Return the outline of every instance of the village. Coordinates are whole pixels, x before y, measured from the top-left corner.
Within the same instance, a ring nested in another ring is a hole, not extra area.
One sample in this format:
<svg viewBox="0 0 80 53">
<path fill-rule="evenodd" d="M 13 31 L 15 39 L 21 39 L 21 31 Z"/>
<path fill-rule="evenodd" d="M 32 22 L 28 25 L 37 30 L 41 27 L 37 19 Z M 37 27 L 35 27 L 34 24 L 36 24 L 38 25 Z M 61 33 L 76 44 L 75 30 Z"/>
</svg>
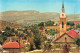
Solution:
<svg viewBox="0 0 80 53">
<path fill-rule="evenodd" d="M 80 53 L 80 21 L 67 21 L 67 15 L 65 13 L 66 10 L 65 9 L 64 3 L 62 4 L 62 8 L 61 12 L 62 11 L 59 17 L 59 21 L 55 22 L 50 20 L 45 22 L 41 22 L 41 23 L 29 26 L 21 27 L 15 27 L 13 28 L 8 26 L 4 28 L 6 29 L 0 30 L 0 52 L 3 53 L 28 53 L 26 52 L 33 53 L 71 53 L 69 52 L 74 53 Z M 29 52 L 32 51 L 34 52 Z M 35 50 L 37 51 L 34 51 Z"/>
</svg>

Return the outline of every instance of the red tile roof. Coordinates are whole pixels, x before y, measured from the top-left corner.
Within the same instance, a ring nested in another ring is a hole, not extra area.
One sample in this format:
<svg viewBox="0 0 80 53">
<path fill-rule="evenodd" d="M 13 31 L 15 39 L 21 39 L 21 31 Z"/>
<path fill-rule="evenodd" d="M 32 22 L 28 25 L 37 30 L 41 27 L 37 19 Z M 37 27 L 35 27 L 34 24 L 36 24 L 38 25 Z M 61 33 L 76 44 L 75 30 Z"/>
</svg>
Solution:
<svg viewBox="0 0 80 53">
<path fill-rule="evenodd" d="M 78 34 L 75 30 L 71 30 L 67 32 L 71 37 L 76 38 L 78 36 L 80 36 L 80 34 Z"/>
<path fill-rule="evenodd" d="M 19 48 L 19 43 L 17 42 L 9 42 L 7 43 L 1 46 L 4 48 Z M 24 47 L 25 45 L 24 44 L 20 44 L 20 48 Z"/>
<path fill-rule="evenodd" d="M 79 35 L 80 37 L 80 34 Z"/>
<path fill-rule="evenodd" d="M 40 29 L 43 30 L 43 28 Z"/>
</svg>

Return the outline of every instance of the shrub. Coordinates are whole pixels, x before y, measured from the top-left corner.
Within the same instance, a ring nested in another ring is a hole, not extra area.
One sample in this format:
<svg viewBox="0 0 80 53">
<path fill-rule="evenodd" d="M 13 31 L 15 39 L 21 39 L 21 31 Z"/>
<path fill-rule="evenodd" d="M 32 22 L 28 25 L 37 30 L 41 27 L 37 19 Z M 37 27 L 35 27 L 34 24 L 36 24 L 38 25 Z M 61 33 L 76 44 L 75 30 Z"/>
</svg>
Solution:
<svg viewBox="0 0 80 53">
<path fill-rule="evenodd" d="M 67 25 L 73 26 L 76 25 L 72 22 L 67 22 Z"/>
</svg>

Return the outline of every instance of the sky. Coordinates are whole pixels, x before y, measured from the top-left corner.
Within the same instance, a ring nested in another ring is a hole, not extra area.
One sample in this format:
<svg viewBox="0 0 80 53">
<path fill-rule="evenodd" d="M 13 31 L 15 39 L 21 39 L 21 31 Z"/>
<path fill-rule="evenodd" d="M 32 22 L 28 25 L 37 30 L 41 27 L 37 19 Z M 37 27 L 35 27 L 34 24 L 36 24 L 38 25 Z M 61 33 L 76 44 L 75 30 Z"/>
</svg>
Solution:
<svg viewBox="0 0 80 53">
<path fill-rule="evenodd" d="M 21 11 L 34 10 L 41 12 L 54 12 L 61 13 L 62 5 L 62 0 L 0 0 L 0 12 L 9 11 Z M 64 0 L 65 13 L 68 14 L 80 14 L 80 0 Z"/>
</svg>

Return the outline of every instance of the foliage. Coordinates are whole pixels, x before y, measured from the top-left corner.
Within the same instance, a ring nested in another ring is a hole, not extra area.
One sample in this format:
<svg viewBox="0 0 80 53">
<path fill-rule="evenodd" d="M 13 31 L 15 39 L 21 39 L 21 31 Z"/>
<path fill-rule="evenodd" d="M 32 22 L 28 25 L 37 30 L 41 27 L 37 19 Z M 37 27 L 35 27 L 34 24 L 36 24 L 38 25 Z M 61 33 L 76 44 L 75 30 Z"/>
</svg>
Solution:
<svg viewBox="0 0 80 53">
<path fill-rule="evenodd" d="M 66 30 L 68 31 L 72 29 L 74 28 L 70 27 L 70 28 Z"/>
<path fill-rule="evenodd" d="M 54 35 L 54 34 L 58 33 L 58 30 L 49 29 L 51 30 L 46 30 L 46 33 L 50 35 Z"/>
<path fill-rule="evenodd" d="M 67 25 L 73 26 L 76 25 L 72 22 L 67 22 Z"/>
<path fill-rule="evenodd" d="M 2 37 L 4 41 L 7 39 L 7 36 L 4 36 Z"/>
<path fill-rule="evenodd" d="M 29 37 L 29 44 L 30 42 L 29 49 L 30 51 L 36 49 L 36 47 L 34 41 L 34 37 L 30 38 L 32 37 Z"/>
<path fill-rule="evenodd" d="M 79 48 L 80 44 L 80 37 L 77 37 L 75 40 L 75 41 Z"/>
<path fill-rule="evenodd" d="M 25 45 L 28 47 L 24 47 L 25 52 L 31 51 L 30 50 L 30 45 L 29 44 Z"/>
<path fill-rule="evenodd" d="M 27 39 L 24 35 L 24 39 L 26 40 Z"/>
<path fill-rule="evenodd" d="M 2 36 L 0 34 L 0 44 L 2 44 L 3 40 Z"/>
<path fill-rule="evenodd" d="M 36 25 L 34 25 L 31 30 L 33 32 L 34 36 L 34 42 L 37 49 L 41 49 L 40 48 L 39 46 L 41 42 L 40 39 L 41 37 L 39 36 L 41 36 L 39 31 L 39 27 Z"/>
<path fill-rule="evenodd" d="M 7 36 L 2 33 L 0 35 L 0 44 L 2 44 L 7 38 Z"/>
<path fill-rule="evenodd" d="M 8 39 L 6 38 L 12 36 L 12 33 L 15 32 L 13 27 L 12 29 L 9 27 L 7 27 L 3 30 L 6 32 L 0 32 L 1 36 L 0 34 L 0 42 L 1 44 L 6 40 Z"/>
<path fill-rule="evenodd" d="M 6 30 L 10 30 L 10 27 L 6 27 L 5 31 Z"/>
<path fill-rule="evenodd" d="M 40 26 L 40 29 L 44 28 L 42 27 L 44 26 Z"/>
<path fill-rule="evenodd" d="M 48 37 L 44 36 L 42 37 L 41 37 L 40 41 L 43 42 L 47 40 L 47 38 Z"/>
<path fill-rule="evenodd" d="M 44 22 L 46 26 L 53 26 L 54 24 L 54 22 L 50 20 L 48 21 L 39 23 L 38 26 L 44 26 Z"/>
<path fill-rule="evenodd" d="M 25 32 L 29 29 L 25 28 L 27 29 L 23 30 L 24 33 L 27 33 Z"/>
<path fill-rule="evenodd" d="M 23 29 L 24 33 L 28 34 L 25 36 L 22 34 L 18 34 L 18 31 L 15 31 L 13 27 L 12 30 L 10 27 L 6 27 L 5 31 L 6 32 L 2 33 L 1 32 L 0 43 L 3 43 L 7 38 L 8 37 L 12 36 L 13 31 L 17 36 L 23 37 L 24 39 L 28 39 L 28 40 L 30 44 L 30 45 L 26 47 L 30 48 L 27 50 L 31 50 L 29 51 L 36 49 L 42 49 L 40 47 L 41 43 L 45 41 L 47 38 L 45 36 L 41 36 L 41 32 L 40 31 L 39 32 L 40 28 L 38 25 L 34 25 L 30 27 L 25 29 L 24 31 Z M 29 32 L 28 29 L 32 30 Z M 1 38 L 2 36 L 2 40 Z"/>
<path fill-rule="evenodd" d="M 23 37 L 25 35 L 21 34 L 20 37 Z"/>
<path fill-rule="evenodd" d="M 45 22 L 45 25 L 48 26 L 53 26 L 54 24 L 54 22 L 50 20 L 50 21 Z"/>
<path fill-rule="evenodd" d="M 80 28 L 80 24 L 79 23 L 76 27 L 76 28 Z"/>
<path fill-rule="evenodd" d="M 12 33 L 16 33 L 16 32 L 13 27 L 12 30 L 10 27 L 6 27 L 5 32 L 2 34 L 8 37 L 13 36 Z"/>
<path fill-rule="evenodd" d="M 43 49 L 43 53 L 46 52 L 50 52 L 52 48 L 51 42 L 49 41 L 45 42 L 42 42 L 40 47 Z"/>
<path fill-rule="evenodd" d="M 15 32 L 14 27 L 13 29 L 12 27 L 11 32 Z"/>
<path fill-rule="evenodd" d="M 41 36 L 41 34 L 39 30 L 41 29 L 37 26 L 39 25 L 33 25 L 35 26 L 31 26 L 30 30 L 32 30 L 30 32 L 26 31 L 28 39 L 30 44 L 29 48 L 31 49 L 29 50 L 40 49 L 40 47 L 41 43 L 45 41 L 46 39 L 46 37 L 45 36 Z"/>
<path fill-rule="evenodd" d="M 37 25 L 39 26 L 44 26 L 44 22 L 42 22 Z"/>
<path fill-rule="evenodd" d="M 19 31 L 24 31 L 21 29 L 16 29 Z"/>
</svg>

